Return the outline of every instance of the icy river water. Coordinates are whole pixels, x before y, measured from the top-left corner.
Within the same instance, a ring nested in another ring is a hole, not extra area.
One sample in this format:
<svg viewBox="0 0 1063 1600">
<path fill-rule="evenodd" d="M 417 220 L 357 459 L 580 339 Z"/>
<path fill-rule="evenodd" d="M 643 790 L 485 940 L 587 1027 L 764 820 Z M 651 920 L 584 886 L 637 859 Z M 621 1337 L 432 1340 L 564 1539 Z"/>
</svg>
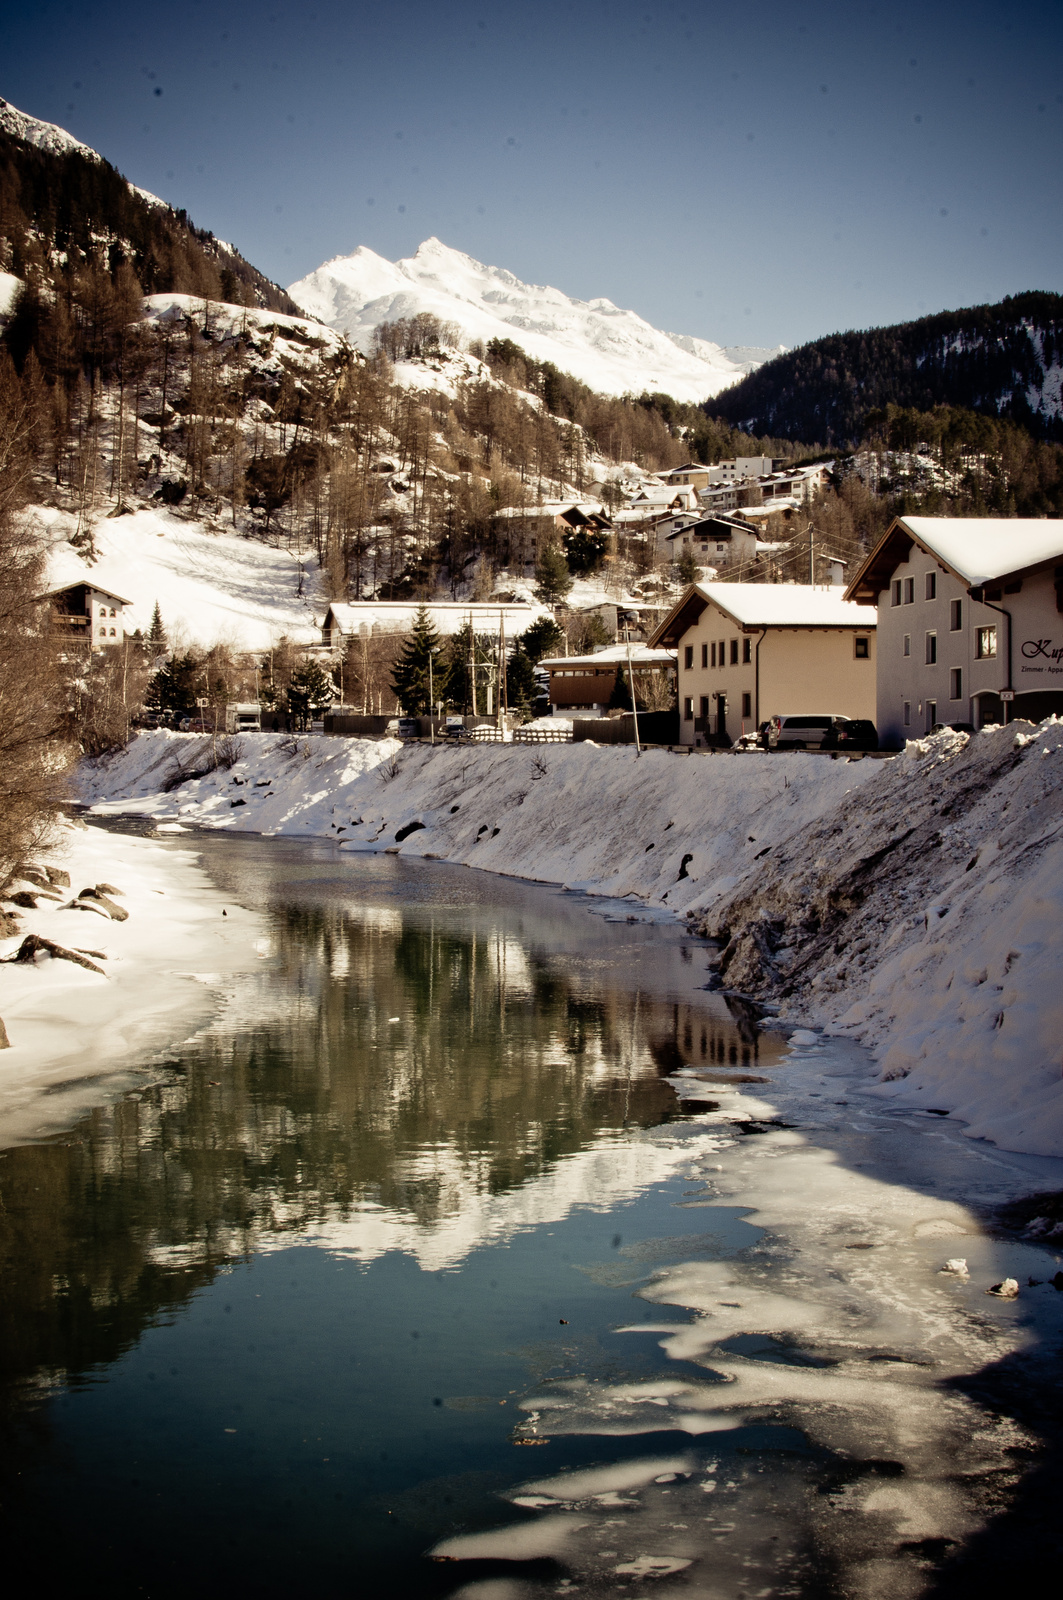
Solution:
<svg viewBox="0 0 1063 1600">
<path fill-rule="evenodd" d="M 98 1106 L 59 1134 L 7 1149 L 0 1161 L 4 1554 L 52 1587 L 112 1595 L 416 1596 L 511 1600 L 558 1594 L 710 1597 L 970 1595 L 1019 1573 L 1054 1519 L 1062 1294 L 1052 1286 L 1063 1252 L 993 1224 L 994 1210 L 1020 1193 L 1063 1188 L 1063 1164 L 997 1151 L 933 1112 L 904 1112 L 874 1096 L 866 1057 L 814 1034 L 766 1031 L 706 988 L 705 948 L 674 922 L 628 921 L 627 907 L 435 863 L 336 853 L 329 845 L 203 835 L 194 842 L 216 883 L 268 923 L 259 970 L 220 986 L 215 1021 L 100 1084 Z M 1012 1301 L 985 1292 L 1008 1275 L 1021 1285 Z"/>
</svg>

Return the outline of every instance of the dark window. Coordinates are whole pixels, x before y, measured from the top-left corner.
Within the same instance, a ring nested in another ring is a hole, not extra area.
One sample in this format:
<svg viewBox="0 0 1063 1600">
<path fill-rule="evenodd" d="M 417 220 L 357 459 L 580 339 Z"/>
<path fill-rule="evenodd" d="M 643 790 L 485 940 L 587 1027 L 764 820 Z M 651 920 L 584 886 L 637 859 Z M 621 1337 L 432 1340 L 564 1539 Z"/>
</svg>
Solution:
<svg viewBox="0 0 1063 1600">
<path fill-rule="evenodd" d="M 723 667 L 725 663 L 725 640 L 720 640 L 718 644 L 718 666 Z"/>
<path fill-rule="evenodd" d="M 932 732 L 934 726 L 937 721 L 937 702 L 929 699 L 926 703 L 926 733 Z"/>
<path fill-rule="evenodd" d="M 950 699 L 955 701 L 962 699 L 962 669 L 955 668 L 950 670 Z"/>
<path fill-rule="evenodd" d="M 869 659 L 869 639 L 866 637 L 856 637 L 854 640 L 854 655 L 855 659 Z"/>
<path fill-rule="evenodd" d="M 700 697 L 700 716 L 705 719 L 709 714 L 709 697 L 704 695 Z"/>
<path fill-rule="evenodd" d="M 925 574 L 925 597 L 928 601 L 936 599 L 936 572 L 929 572 Z"/>
<path fill-rule="evenodd" d="M 905 657 L 909 657 L 911 654 L 911 637 L 908 633 L 903 636 L 903 648 L 902 652 Z"/>
<path fill-rule="evenodd" d="M 909 577 L 904 580 L 904 604 L 910 604 L 914 603 L 914 577 Z"/>
<path fill-rule="evenodd" d="M 962 601 L 958 599 L 953 599 L 950 604 L 950 631 L 958 631 L 962 629 Z"/>
<path fill-rule="evenodd" d="M 738 664 L 738 640 L 733 638 L 730 642 L 730 664 Z"/>
<path fill-rule="evenodd" d="M 901 579 L 895 579 L 892 584 L 892 605 L 899 606 L 902 602 L 902 594 Z"/>
<path fill-rule="evenodd" d="M 903 707 L 903 723 L 906 728 L 911 725 L 911 706 L 910 702 L 904 702 Z"/>
<path fill-rule="evenodd" d="M 694 650 L 694 646 L 686 646 L 684 653 L 684 662 L 685 668 L 689 670 L 693 668 Z"/>
<path fill-rule="evenodd" d="M 707 644 L 703 643 L 701 647 L 701 665 L 702 669 L 706 669 L 708 666 L 708 652 L 709 648 Z"/>
<path fill-rule="evenodd" d="M 744 692 L 742 695 L 742 715 L 743 719 L 747 719 L 751 717 L 752 713 L 752 698 L 750 693 Z"/>
<path fill-rule="evenodd" d="M 936 632 L 927 632 L 925 638 L 925 658 L 926 664 L 936 664 L 937 660 L 937 636 Z"/>
<path fill-rule="evenodd" d="M 711 665 L 714 669 L 717 664 L 716 655 L 717 657 L 717 651 L 715 642 L 713 642 L 711 648 Z"/>
<path fill-rule="evenodd" d="M 743 640 L 743 653 L 742 657 L 744 665 L 751 663 L 752 657 L 752 641 L 747 638 Z"/>
<path fill-rule="evenodd" d="M 693 710 L 693 700 L 690 696 L 684 699 L 684 720 L 693 720 L 694 713 Z"/>
</svg>

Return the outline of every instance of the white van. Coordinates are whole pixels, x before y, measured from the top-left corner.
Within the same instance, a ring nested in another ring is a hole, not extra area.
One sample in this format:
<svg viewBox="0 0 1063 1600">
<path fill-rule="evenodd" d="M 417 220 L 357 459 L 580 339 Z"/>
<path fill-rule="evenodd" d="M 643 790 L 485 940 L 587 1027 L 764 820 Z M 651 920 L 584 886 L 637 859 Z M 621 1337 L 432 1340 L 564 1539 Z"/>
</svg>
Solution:
<svg viewBox="0 0 1063 1600">
<path fill-rule="evenodd" d="M 235 734 L 244 732 L 261 731 L 261 706 L 257 703 L 231 703 L 226 706 L 225 729 L 228 734 Z"/>
</svg>

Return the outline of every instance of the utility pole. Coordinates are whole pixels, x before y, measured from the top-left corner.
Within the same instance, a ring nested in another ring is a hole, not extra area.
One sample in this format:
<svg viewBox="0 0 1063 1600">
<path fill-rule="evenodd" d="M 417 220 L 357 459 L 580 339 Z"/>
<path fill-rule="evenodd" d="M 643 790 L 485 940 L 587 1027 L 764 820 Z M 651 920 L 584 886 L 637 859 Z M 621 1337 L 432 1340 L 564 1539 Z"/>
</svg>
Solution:
<svg viewBox="0 0 1063 1600">
<path fill-rule="evenodd" d="M 504 710 L 508 710 L 508 702 L 506 680 L 505 636 L 504 623 L 504 612 L 500 607 L 499 654 L 499 683 L 497 725 L 500 732 L 504 731 Z"/>
<path fill-rule="evenodd" d="M 475 672 L 476 668 L 475 659 L 475 638 L 472 614 L 470 609 L 469 618 L 470 637 L 469 642 L 469 670 L 471 695 L 472 715 L 475 719 L 477 715 L 476 684 Z"/>
<path fill-rule="evenodd" d="M 809 527 L 809 582 L 810 586 L 814 586 L 815 577 L 814 558 L 814 525 L 810 520 Z"/>
<path fill-rule="evenodd" d="M 430 743 L 434 745 L 434 701 L 433 678 L 433 662 L 431 648 L 429 646 L 428 659 L 429 687 L 429 710 L 430 732 Z"/>
<path fill-rule="evenodd" d="M 641 754 L 641 748 L 640 744 L 633 672 L 629 625 L 626 620 L 624 625 L 627 650 L 627 659 L 629 674 L 629 684 L 631 697 L 637 759 Z"/>
</svg>

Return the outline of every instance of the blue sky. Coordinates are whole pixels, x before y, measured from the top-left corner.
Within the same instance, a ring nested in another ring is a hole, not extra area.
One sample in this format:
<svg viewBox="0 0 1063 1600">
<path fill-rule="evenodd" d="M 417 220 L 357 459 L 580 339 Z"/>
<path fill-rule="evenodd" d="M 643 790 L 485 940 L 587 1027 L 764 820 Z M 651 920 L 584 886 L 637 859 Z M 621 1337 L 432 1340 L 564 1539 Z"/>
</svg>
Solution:
<svg viewBox="0 0 1063 1600">
<path fill-rule="evenodd" d="M 10 5 L 0 15 L 0 93 L 24 111 L 61 124 L 285 284 L 362 243 L 394 260 L 432 234 L 478 258 L 584 298 L 604 296 L 663 327 L 728 343 L 794 344 L 837 329 L 886 323 L 1032 288 L 1063 290 L 1063 6 L 1053 3 L 759 4 L 510 3 L 284 4 L 186 0 L 171 8 L 96 1 Z"/>
</svg>

